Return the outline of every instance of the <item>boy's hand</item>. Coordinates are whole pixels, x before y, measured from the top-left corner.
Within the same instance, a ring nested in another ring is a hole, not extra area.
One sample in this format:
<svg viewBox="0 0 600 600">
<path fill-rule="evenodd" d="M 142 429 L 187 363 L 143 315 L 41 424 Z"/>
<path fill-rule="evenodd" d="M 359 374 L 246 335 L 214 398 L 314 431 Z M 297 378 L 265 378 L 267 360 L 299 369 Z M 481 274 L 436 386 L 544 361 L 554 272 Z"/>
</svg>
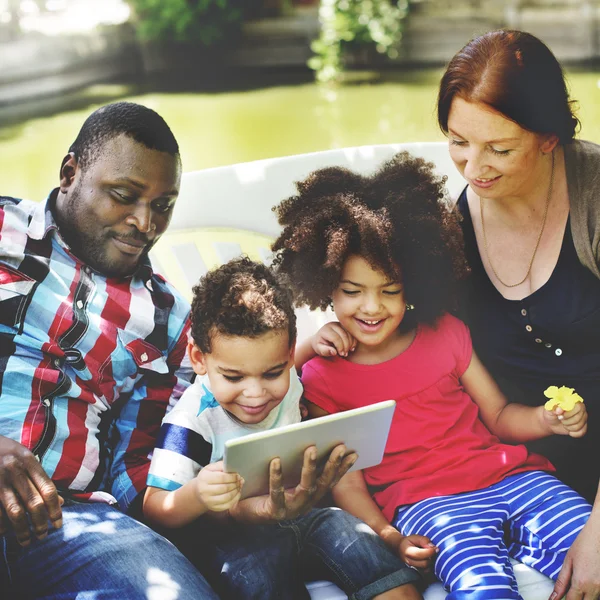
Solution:
<svg viewBox="0 0 600 600">
<path fill-rule="evenodd" d="M 223 461 L 218 462 L 209 464 L 201 469 L 196 478 L 196 494 L 200 502 L 210 511 L 219 512 L 228 510 L 234 507 L 239 501 L 244 480 L 238 473 L 227 473 L 223 471 Z"/>
<path fill-rule="evenodd" d="M 346 448 L 342 443 L 333 450 L 320 476 L 317 479 L 317 450 L 313 445 L 305 450 L 300 483 L 295 489 L 286 490 L 283 486 L 283 476 L 280 458 L 275 458 L 270 462 L 270 491 L 268 495 L 245 499 L 230 511 L 231 516 L 241 521 L 258 523 L 273 522 L 295 518 L 307 512 L 317 504 L 329 490 L 334 487 L 358 458 L 355 452 L 346 455 Z"/>
<path fill-rule="evenodd" d="M 425 572 L 430 572 L 432 568 L 437 554 L 439 550 L 428 537 L 419 535 L 410 535 L 404 537 L 398 545 L 398 553 L 401 559 L 408 565 L 416 568 Z"/>
<path fill-rule="evenodd" d="M 574 408 L 566 413 L 562 408 L 557 407 L 552 410 L 544 410 L 544 417 L 546 422 L 549 426 L 553 433 L 561 435 L 568 435 L 575 438 L 583 437 L 587 430 L 587 411 L 584 403 L 580 402 L 575 404 Z"/>
<path fill-rule="evenodd" d="M 343 328 L 339 322 L 329 322 L 320 328 L 318 332 L 312 336 L 311 341 L 312 348 L 316 355 L 325 357 L 338 355 L 344 357 L 356 349 L 356 340 Z"/>
</svg>

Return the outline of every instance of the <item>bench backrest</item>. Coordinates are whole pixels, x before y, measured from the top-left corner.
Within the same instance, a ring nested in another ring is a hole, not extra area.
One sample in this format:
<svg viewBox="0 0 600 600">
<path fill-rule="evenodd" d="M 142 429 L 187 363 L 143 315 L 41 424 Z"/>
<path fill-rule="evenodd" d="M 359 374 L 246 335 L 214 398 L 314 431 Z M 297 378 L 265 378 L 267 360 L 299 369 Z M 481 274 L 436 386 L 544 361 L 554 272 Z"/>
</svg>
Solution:
<svg viewBox="0 0 600 600">
<path fill-rule="evenodd" d="M 271 207 L 295 193 L 294 183 L 305 178 L 313 170 L 328 166 L 341 166 L 366 174 L 372 172 L 385 160 L 403 149 L 434 163 L 437 173 L 448 176 L 447 185 L 450 198 L 456 198 L 465 184 L 450 159 L 446 142 L 428 143 L 391 144 L 338 149 L 251 162 L 185 173 L 183 177 L 180 196 L 177 202 L 169 230 L 153 250 L 151 256 L 155 269 L 161 273 L 187 297 L 191 298 L 191 288 L 207 270 L 242 253 L 263 261 L 268 261 L 270 243 L 280 230 Z M 299 315 L 299 339 L 303 337 L 331 316 L 300 311 Z"/>
</svg>

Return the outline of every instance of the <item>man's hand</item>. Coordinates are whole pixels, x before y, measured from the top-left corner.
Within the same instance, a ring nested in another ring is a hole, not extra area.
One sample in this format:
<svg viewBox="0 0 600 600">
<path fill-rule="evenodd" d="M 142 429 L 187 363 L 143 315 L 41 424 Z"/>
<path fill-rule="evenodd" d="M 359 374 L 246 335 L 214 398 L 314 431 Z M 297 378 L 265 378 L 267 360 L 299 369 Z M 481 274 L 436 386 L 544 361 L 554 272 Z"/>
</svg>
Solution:
<svg viewBox="0 0 600 600">
<path fill-rule="evenodd" d="M 48 520 L 56 528 L 60 528 L 62 524 L 61 500 L 54 485 L 32 453 L 22 445 L 9 438 L 0 435 L 0 535 L 7 533 L 11 527 L 14 531 L 18 542 L 23 546 L 29 545 L 33 535 L 38 539 L 44 538 L 48 532 Z"/>
<path fill-rule="evenodd" d="M 583 437 L 587 431 L 587 418 L 588 420 L 587 410 L 584 403 L 578 402 L 571 411 L 565 412 L 562 408 L 557 407 L 552 410 L 544 410 L 544 417 L 551 430 L 556 434 L 563 435 L 568 435 L 575 438 Z"/>
<path fill-rule="evenodd" d="M 428 537 L 414 534 L 414 535 L 405 536 L 398 545 L 398 555 L 406 564 L 427 573 L 431 571 L 438 551 L 438 549 Z"/>
<path fill-rule="evenodd" d="M 317 450 L 313 445 L 305 450 L 300 482 L 294 489 L 286 490 L 283 485 L 283 476 L 280 458 L 273 459 L 270 464 L 270 491 L 268 495 L 249 498 L 242 501 L 230 511 L 231 516 L 241 521 L 260 523 L 271 522 L 292 519 L 306 513 L 318 503 L 338 482 L 356 461 L 358 457 L 356 453 L 346 454 L 346 448 L 342 443 L 333 450 L 320 476 L 317 479 Z"/>
<path fill-rule="evenodd" d="M 223 471 L 223 460 L 218 462 L 209 464 L 201 469 L 195 480 L 196 485 L 195 489 L 197 498 L 209 511 L 220 512 L 228 510 L 232 508 L 239 502 L 242 486 L 244 482 L 242 477 L 236 473 L 227 473 Z"/>
<path fill-rule="evenodd" d="M 320 328 L 318 332 L 311 337 L 311 345 L 313 350 L 316 355 L 325 357 L 339 355 L 345 357 L 356 348 L 356 339 L 344 329 L 339 322 L 328 322 Z"/>
<path fill-rule="evenodd" d="M 554 587 L 550 600 L 558 600 L 566 596 L 566 600 L 598 600 L 600 596 L 600 522 L 592 515 L 568 551 Z"/>
</svg>

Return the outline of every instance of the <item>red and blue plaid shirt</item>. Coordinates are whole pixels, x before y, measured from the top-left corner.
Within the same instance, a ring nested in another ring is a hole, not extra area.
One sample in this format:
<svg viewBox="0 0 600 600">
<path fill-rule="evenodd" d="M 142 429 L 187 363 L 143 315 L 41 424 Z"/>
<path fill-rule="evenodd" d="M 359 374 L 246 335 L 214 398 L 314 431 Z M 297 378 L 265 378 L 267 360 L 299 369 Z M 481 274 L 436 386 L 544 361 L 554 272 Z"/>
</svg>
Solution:
<svg viewBox="0 0 600 600">
<path fill-rule="evenodd" d="M 193 376 L 192 370 L 184 359 L 189 327 L 189 305 L 164 279 L 154 273 L 147 258 L 131 278 L 108 278 L 83 264 L 69 250 L 58 231 L 52 212 L 57 193 L 55 189 L 43 204 L 0 196 L 0 434 L 18 441 L 32 451 L 59 490 L 82 493 L 92 500 L 116 500 L 124 510 L 145 487 L 150 454 L 167 407 L 179 398 Z"/>
</svg>

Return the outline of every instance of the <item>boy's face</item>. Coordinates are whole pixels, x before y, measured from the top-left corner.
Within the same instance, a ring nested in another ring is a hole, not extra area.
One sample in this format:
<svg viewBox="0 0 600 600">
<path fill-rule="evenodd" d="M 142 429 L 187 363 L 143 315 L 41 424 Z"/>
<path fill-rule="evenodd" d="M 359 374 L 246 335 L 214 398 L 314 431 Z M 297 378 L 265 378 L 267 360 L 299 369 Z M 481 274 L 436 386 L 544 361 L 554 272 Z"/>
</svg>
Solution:
<svg viewBox="0 0 600 600">
<path fill-rule="evenodd" d="M 221 406 L 240 421 L 247 424 L 256 424 L 262 422 L 274 408 L 278 406 L 288 392 L 290 381 L 290 369 L 293 363 L 294 347 L 290 348 L 288 331 L 277 330 L 268 332 L 256 338 L 216 334 L 212 339 L 212 351 L 204 354 L 192 341 L 187 347 L 195 372 L 200 375 L 208 375 L 214 396 Z"/>
</svg>

